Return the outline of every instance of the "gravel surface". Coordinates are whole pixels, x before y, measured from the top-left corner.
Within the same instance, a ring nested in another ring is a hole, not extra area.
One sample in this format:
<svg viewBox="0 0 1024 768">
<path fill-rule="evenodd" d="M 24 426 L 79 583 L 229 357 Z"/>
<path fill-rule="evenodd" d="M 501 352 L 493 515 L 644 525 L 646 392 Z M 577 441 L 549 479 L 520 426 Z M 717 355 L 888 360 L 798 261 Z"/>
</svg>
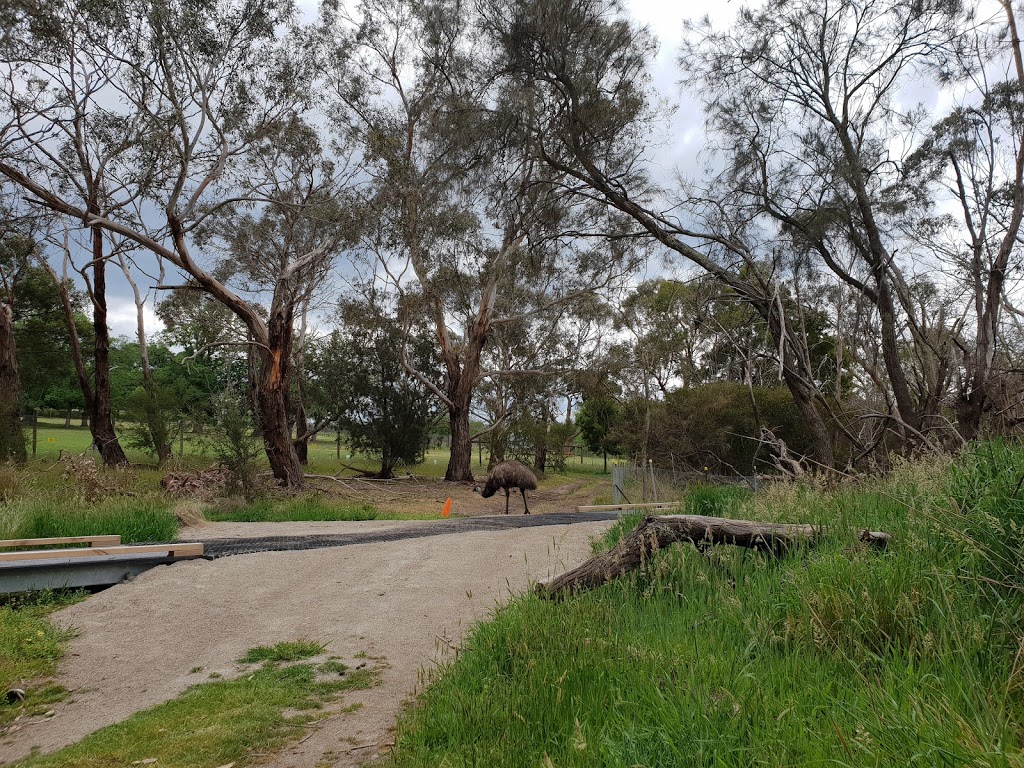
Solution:
<svg viewBox="0 0 1024 768">
<path fill-rule="evenodd" d="M 451 653 L 475 622 L 486 619 L 494 608 L 535 581 L 574 566 L 588 557 L 590 538 L 601 534 L 611 523 L 572 516 L 575 523 L 512 528 L 502 521 L 476 524 L 492 528 L 439 535 L 421 533 L 435 523 L 287 524 L 291 535 L 338 536 L 341 532 L 321 526 L 344 525 L 349 534 L 405 534 L 383 541 L 189 561 L 147 571 L 133 582 L 116 586 L 54 615 L 55 623 L 77 629 L 57 681 L 73 691 L 69 701 L 55 706 L 55 715 L 43 722 L 29 723 L 0 741 L 0 763 L 18 760 L 35 747 L 48 752 L 79 740 L 93 731 L 172 698 L 215 672 L 230 678 L 240 671 L 235 661 L 251 647 L 304 638 L 328 644 L 327 653 L 349 660 L 363 653 L 382 669 L 381 684 L 371 690 L 348 693 L 303 741 L 266 760 L 274 768 L 311 768 L 329 765 L 353 766 L 386 751 L 393 738 L 391 729 L 402 704 L 425 679 L 423 671 Z M 212 526 L 202 527 L 197 538 L 214 540 Z M 352 712 L 341 711 L 356 702 L 363 706 Z M 274 529 L 279 540 L 287 529 Z"/>
</svg>

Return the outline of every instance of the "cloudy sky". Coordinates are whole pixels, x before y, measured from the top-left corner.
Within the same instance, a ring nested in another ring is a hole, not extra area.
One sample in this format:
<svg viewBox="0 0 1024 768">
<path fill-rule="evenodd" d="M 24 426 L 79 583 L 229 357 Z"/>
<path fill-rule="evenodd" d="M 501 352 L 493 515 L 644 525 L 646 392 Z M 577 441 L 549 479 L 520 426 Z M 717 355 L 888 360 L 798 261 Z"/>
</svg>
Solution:
<svg viewBox="0 0 1024 768">
<path fill-rule="evenodd" d="M 740 0 L 683 0 L 626 0 L 626 7 L 636 21 L 648 27 L 660 40 L 660 49 L 652 68 L 655 90 L 679 105 L 666 136 L 653 147 L 651 153 L 655 174 L 666 179 L 677 167 L 685 174 L 696 173 L 698 158 L 705 144 L 705 135 L 700 107 L 691 96 L 680 92 L 675 61 L 681 39 L 684 20 L 709 16 L 718 28 L 727 27 L 743 4 Z M 118 273 L 110 276 L 110 321 L 114 335 L 135 336 L 135 310 L 128 285 Z M 914 103 L 922 103 L 934 110 L 946 110 L 950 107 L 951 96 L 911 85 L 905 92 L 904 98 Z M 298 0 L 303 11 L 310 18 L 315 17 L 318 0 Z M 148 331 L 155 332 L 161 328 L 151 309 L 147 307 Z M 748 0 L 746 4 L 759 5 L 761 0 Z"/>
</svg>

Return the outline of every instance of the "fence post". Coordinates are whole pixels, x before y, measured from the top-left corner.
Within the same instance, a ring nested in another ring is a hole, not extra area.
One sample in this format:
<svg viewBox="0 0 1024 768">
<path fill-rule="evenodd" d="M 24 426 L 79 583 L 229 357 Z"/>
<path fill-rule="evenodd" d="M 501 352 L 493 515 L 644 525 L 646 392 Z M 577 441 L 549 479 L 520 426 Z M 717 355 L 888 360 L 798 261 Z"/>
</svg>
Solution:
<svg viewBox="0 0 1024 768">
<path fill-rule="evenodd" d="M 615 465 L 612 469 L 613 504 L 617 505 L 623 502 L 622 494 L 621 490 L 625 479 L 625 468 L 620 465 Z"/>
</svg>

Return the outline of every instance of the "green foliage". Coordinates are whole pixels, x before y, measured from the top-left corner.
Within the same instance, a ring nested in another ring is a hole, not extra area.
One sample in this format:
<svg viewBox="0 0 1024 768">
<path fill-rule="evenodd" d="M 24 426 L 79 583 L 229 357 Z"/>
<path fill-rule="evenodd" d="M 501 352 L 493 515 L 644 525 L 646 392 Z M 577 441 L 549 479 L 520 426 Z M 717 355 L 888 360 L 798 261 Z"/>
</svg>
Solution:
<svg viewBox="0 0 1024 768">
<path fill-rule="evenodd" d="M 697 484 L 688 489 L 682 503 L 684 514 L 701 515 L 715 517 L 734 517 L 737 509 L 742 506 L 743 502 L 751 498 L 752 494 L 749 489 L 739 486 L 721 486 Z"/>
<path fill-rule="evenodd" d="M 745 518 L 827 524 L 832 534 L 817 547 L 775 557 L 738 548 L 677 546 L 656 554 L 645 567 L 598 590 L 554 603 L 525 595 L 475 630 L 459 655 L 402 721 L 393 764 L 514 767 L 792 765 L 829 764 L 851 766 L 1017 765 L 1024 712 L 1019 666 L 1019 638 L 1024 630 L 1024 598 L 1017 584 L 992 585 L 992 576 L 1014 577 L 1017 542 L 993 556 L 995 540 L 1017 529 L 1014 492 L 1024 469 L 1024 446 L 979 446 L 963 458 L 952 480 L 943 462 L 898 466 L 893 476 L 830 492 L 805 486 L 781 485 L 745 499 L 718 489 L 701 489 L 687 501 L 687 511 L 726 508 Z M 853 531 L 864 525 L 894 533 L 893 545 L 883 554 L 856 543 Z M 951 504 L 979 517 L 968 541 L 978 541 L 994 522 L 986 544 L 964 551 L 961 518 L 951 514 Z M 638 515 L 609 532 L 609 546 L 642 516 Z"/>
<path fill-rule="evenodd" d="M 71 407 L 80 408 L 84 405 L 83 395 L 78 385 L 63 305 L 58 290 L 49 274 L 41 267 L 28 265 L 19 281 L 14 315 L 18 365 L 22 388 L 23 403 L 26 410 L 41 407 L 51 407 L 64 410 Z M 93 346 L 93 331 L 91 322 L 86 313 L 87 297 L 71 286 L 70 296 L 75 315 L 74 319 L 86 363 L 89 364 Z"/>
<path fill-rule="evenodd" d="M 1019 445 L 1005 442 L 990 442 L 977 445 L 956 466 L 953 473 L 953 497 L 962 526 L 963 543 L 976 561 L 976 568 L 988 578 L 1000 584 L 1024 590 L 1024 452 Z"/>
<path fill-rule="evenodd" d="M 242 664 L 251 664 L 263 662 L 283 662 L 296 661 L 320 655 L 326 650 L 324 645 L 309 641 L 279 642 L 273 646 L 261 646 L 250 649 L 238 662 Z"/>
<path fill-rule="evenodd" d="M 138 343 L 122 340 L 112 345 L 111 354 L 112 368 L 111 377 L 112 405 L 121 412 L 127 434 L 127 444 L 163 461 L 170 457 L 173 437 L 177 430 L 183 428 L 185 419 L 190 416 L 197 419 L 207 418 L 210 412 L 210 403 L 216 379 L 205 365 L 184 362 L 184 353 L 176 354 L 162 344 L 152 343 L 147 346 L 153 381 L 148 387 L 145 381 L 140 350 Z"/>
<path fill-rule="evenodd" d="M 620 447 L 613 437 L 613 431 L 621 418 L 621 411 L 616 401 L 610 397 L 586 399 L 577 413 L 577 425 L 588 448 L 595 453 L 601 453 L 618 454 Z"/>
<path fill-rule="evenodd" d="M 391 477 L 398 462 L 413 466 L 422 460 L 439 413 L 437 399 L 424 385 L 407 374 L 401 360 L 402 348 L 406 348 L 409 361 L 425 374 L 432 374 L 438 364 L 435 343 L 423 334 L 407 334 L 395 318 L 387 315 L 381 307 L 365 302 L 348 302 L 341 309 L 343 326 L 310 352 L 307 367 L 312 379 L 308 388 L 312 400 L 320 400 L 322 408 L 334 413 L 336 422 L 347 435 L 353 450 L 376 454 L 382 459 L 378 477 Z"/>
<path fill-rule="evenodd" d="M 672 391 L 663 400 L 652 404 L 651 433 L 648 454 L 657 466 L 683 468 L 701 471 L 707 466 L 712 472 L 750 474 L 763 467 L 767 458 L 757 439 L 762 425 L 770 429 L 797 455 L 813 455 L 811 436 L 788 389 L 753 387 L 753 397 L 757 405 L 756 412 L 751 401 L 751 391 L 746 385 L 730 382 L 719 382 L 691 388 Z M 611 436 L 620 442 L 625 453 L 638 454 L 643 433 L 644 403 L 636 401 L 625 404 L 623 421 Z"/>
<path fill-rule="evenodd" d="M 212 398 L 212 415 L 208 443 L 215 457 L 230 471 L 233 481 L 228 489 L 229 493 L 239 492 L 252 499 L 257 493 L 256 480 L 259 466 L 258 459 L 263 455 L 263 448 L 260 442 L 254 435 L 255 424 L 249 403 L 235 388 L 229 387 Z"/>
</svg>

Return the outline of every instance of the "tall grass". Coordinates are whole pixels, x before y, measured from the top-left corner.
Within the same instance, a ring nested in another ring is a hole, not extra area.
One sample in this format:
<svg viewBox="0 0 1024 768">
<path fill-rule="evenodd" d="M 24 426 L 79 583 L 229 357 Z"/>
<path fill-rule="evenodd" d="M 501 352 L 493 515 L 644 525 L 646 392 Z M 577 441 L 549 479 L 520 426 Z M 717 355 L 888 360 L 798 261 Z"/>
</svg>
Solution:
<svg viewBox="0 0 1024 768">
<path fill-rule="evenodd" d="M 0 538 L 31 538 L 120 534 L 124 543 L 143 542 L 172 541 L 177 538 L 178 522 L 171 508 L 170 500 L 154 494 L 142 497 L 113 497 L 91 502 L 72 497 L 63 499 L 53 494 L 45 494 L 37 497 L 24 497 L 13 500 L 0 508 Z"/>
<path fill-rule="evenodd" d="M 642 571 L 558 604 L 524 596 L 474 631 L 461 653 L 402 720 L 394 763 L 399 766 L 784 766 L 817 764 L 857 766 L 1022 765 L 1024 603 L 1018 588 L 1024 547 L 1017 488 L 1024 471 L 1024 448 L 1007 444 L 983 445 L 961 459 L 951 476 L 947 463 L 907 464 L 886 478 L 836 491 L 787 485 L 713 508 L 755 519 L 828 523 L 836 535 L 818 547 L 780 558 L 723 546 L 703 554 L 685 545 L 662 552 Z M 892 531 L 896 538 L 887 554 L 867 549 L 842 532 L 862 526 Z"/>
</svg>

